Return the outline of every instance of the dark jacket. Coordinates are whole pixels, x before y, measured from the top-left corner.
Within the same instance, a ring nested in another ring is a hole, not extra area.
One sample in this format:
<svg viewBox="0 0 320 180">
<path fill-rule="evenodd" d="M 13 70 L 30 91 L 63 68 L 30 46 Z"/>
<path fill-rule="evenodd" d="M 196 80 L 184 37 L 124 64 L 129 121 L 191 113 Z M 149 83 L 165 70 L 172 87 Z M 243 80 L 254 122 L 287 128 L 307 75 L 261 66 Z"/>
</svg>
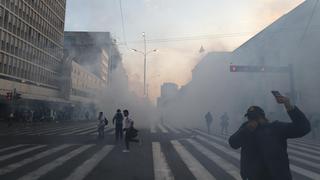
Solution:
<svg viewBox="0 0 320 180">
<path fill-rule="evenodd" d="M 293 122 L 289 123 L 281 122 L 277 121 L 258 126 L 255 131 L 251 132 L 246 128 L 247 121 L 240 128 L 240 129 L 229 138 L 229 143 L 232 148 L 236 149 L 241 148 L 241 175 L 243 179 L 254 180 L 291 180 L 292 178 L 289 166 L 289 161 L 287 151 L 287 138 L 298 138 L 303 136 L 310 132 L 310 123 L 302 112 L 296 107 L 294 109 L 288 112 L 290 118 Z"/>
<path fill-rule="evenodd" d="M 113 125 L 116 121 L 116 125 L 122 125 L 123 123 L 124 118 L 121 112 L 117 112 L 114 116 L 112 122 L 113 120 Z"/>
</svg>

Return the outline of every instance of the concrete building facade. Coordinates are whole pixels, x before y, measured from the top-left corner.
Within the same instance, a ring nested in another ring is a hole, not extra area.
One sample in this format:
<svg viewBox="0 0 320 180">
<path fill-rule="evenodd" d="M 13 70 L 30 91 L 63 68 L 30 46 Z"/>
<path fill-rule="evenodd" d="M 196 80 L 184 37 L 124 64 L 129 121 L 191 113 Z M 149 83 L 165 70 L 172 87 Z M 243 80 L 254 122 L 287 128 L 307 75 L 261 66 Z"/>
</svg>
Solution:
<svg viewBox="0 0 320 180">
<path fill-rule="evenodd" d="M 4 97 L 7 92 L 12 92 L 14 89 L 22 95 L 23 99 L 46 101 L 61 102 L 65 101 L 61 97 L 59 90 L 60 72 L 63 56 L 63 44 L 66 0 L 37 0 L 39 1 L 27 0 L 23 1 L 19 0 L 0 0 L 0 86 L 1 104 L 6 103 Z"/>
</svg>

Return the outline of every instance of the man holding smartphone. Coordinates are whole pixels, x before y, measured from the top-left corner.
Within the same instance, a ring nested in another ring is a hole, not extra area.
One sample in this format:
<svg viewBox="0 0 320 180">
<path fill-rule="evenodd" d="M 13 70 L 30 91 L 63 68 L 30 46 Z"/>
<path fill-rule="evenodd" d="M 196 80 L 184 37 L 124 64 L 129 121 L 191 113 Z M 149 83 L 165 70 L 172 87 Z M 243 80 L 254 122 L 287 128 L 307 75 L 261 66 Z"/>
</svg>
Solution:
<svg viewBox="0 0 320 180">
<path fill-rule="evenodd" d="M 244 180 L 291 180 L 292 178 L 289 166 L 289 162 L 287 150 L 287 138 L 298 138 L 303 136 L 310 132 L 310 123 L 302 112 L 297 107 L 292 105 L 287 97 L 282 96 L 279 92 L 273 91 L 275 97 L 277 102 L 284 105 L 292 122 L 288 123 L 276 121 L 270 122 L 265 116 L 263 109 L 257 106 L 251 106 L 245 115 L 247 117 L 248 121 L 242 124 L 238 131 L 233 134 L 229 139 L 230 146 L 235 149 L 241 148 L 241 175 Z"/>
</svg>

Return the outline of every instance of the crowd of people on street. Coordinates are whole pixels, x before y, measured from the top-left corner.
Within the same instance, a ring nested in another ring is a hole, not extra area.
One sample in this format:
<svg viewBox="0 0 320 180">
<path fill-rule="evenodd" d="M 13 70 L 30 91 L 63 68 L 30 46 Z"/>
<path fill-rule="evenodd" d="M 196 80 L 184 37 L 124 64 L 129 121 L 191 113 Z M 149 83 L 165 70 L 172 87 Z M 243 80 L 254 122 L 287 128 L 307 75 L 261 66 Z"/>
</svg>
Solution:
<svg viewBox="0 0 320 180">
<path fill-rule="evenodd" d="M 140 147 L 142 144 L 142 140 L 141 138 L 137 139 L 139 131 L 134 127 L 134 122 L 129 116 L 129 112 L 126 108 L 122 113 L 120 109 L 118 109 L 112 119 L 112 123 L 115 127 L 115 142 L 118 146 L 118 144 L 122 144 L 122 141 L 125 145 L 125 150 L 124 148 L 123 152 L 130 152 L 130 142 L 132 142 L 139 143 Z M 104 133 L 105 125 L 106 127 L 109 123 L 108 119 L 104 116 L 103 112 L 99 112 L 97 129 L 98 133 L 98 139 L 104 139 Z M 123 139 L 123 135 L 124 137 L 124 142 Z"/>
</svg>

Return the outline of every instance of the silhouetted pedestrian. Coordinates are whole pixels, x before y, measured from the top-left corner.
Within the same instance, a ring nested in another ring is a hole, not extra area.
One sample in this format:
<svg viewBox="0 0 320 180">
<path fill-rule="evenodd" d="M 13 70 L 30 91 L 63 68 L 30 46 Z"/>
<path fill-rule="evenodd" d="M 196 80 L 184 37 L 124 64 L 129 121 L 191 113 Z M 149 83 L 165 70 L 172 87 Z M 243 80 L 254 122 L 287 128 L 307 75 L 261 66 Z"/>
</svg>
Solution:
<svg viewBox="0 0 320 180">
<path fill-rule="evenodd" d="M 103 112 L 99 112 L 98 121 L 98 137 L 99 139 L 103 139 L 104 137 L 105 120 L 105 119 L 103 115 Z"/>
<path fill-rule="evenodd" d="M 115 125 L 115 137 L 117 143 L 119 139 L 122 140 L 123 138 L 123 122 L 124 118 L 122 114 L 120 109 L 119 108 L 114 116 L 112 122 L 113 120 L 113 125 Z"/>
<path fill-rule="evenodd" d="M 287 138 L 297 138 L 306 135 L 310 130 L 310 124 L 305 116 L 296 106 L 292 106 L 288 98 L 278 95 L 276 98 L 277 102 L 284 105 L 292 121 L 291 123 L 286 123 L 277 121 L 271 122 L 266 118 L 263 110 L 257 106 L 250 107 L 245 115 L 247 117 L 248 121 L 242 124 L 239 130 L 232 135 L 229 139 L 230 146 L 235 149 L 241 148 L 241 175 L 244 180 L 291 180 L 292 178 L 289 166 L 289 161 L 287 151 Z"/>
<path fill-rule="evenodd" d="M 14 112 L 12 112 L 9 114 L 8 121 L 8 127 L 11 127 L 13 124 L 14 118 L 15 120 Z"/>
<path fill-rule="evenodd" d="M 123 113 L 125 117 L 125 143 L 126 149 L 122 151 L 125 152 L 130 152 L 129 147 L 130 149 L 130 142 L 134 142 L 142 144 L 142 140 L 140 139 L 134 139 L 136 138 L 138 134 L 138 129 L 137 131 L 134 127 L 134 123 L 132 119 L 130 118 L 129 117 L 129 112 L 128 110 L 124 110 Z"/>
<path fill-rule="evenodd" d="M 207 128 L 208 134 L 210 134 L 211 125 L 213 121 L 213 118 L 211 112 L 207 112 L 205 116 Z"/>
<path fill-rule="evenodd" d="M 228 114 L 226 112 L 220 117 L 221 121 L 220 123 L 221 127 L 221 134 L 224 135 L 228 135 L 229 118 Z"/>
</svg>

